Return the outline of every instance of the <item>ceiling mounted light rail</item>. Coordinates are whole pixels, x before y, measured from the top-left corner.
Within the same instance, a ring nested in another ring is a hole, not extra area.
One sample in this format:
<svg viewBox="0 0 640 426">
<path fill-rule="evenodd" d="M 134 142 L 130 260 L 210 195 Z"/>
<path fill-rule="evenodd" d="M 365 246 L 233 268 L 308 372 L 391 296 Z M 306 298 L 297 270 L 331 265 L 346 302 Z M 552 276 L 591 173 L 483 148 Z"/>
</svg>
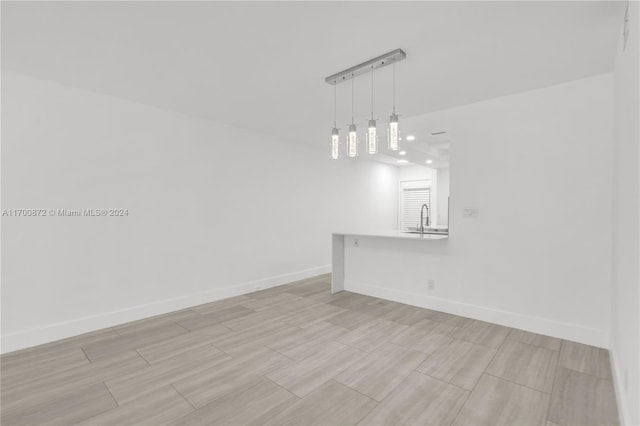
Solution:
<svg viewBox="0 0 640 426">
<path fill-rule="evenodd" d="M 335 85 L 369 72 L 373 69 L 377 69 L 406 59 L 406 53 L 401 49 L 396 49 L 392 51 L 337 73 L 325 78 L 325 82 L 331 85 Z"/>
<path fill-rule="evenodd" d="M 325 82 L 334 86 L 334 124 L 331 134 L 332 159 L 339 159 L 340 143 L 339 129 L 337 127 L 336 112 L 337 108 L 336 101 L 336 86 L 340 83 L 350 80 L 352 87 L 351 112 L 352 116 L 347 135 L 347 157 L 357 157 L 358 149 L 357 127 L 354 118 L 354 77 L 371 72 L 371 117 L 368 121 L 366 133 L 366 152 L 370 154 L 378 153 L 378 139 L 376 127 L 376 121 L 373 114 L 373 74 L 376 69 L 389 65 L 393 66 L 393 100 L 392 112 L 388 125 L 388 148 L 395 151 L 399 149 L 400 134 L 398 122 L 398 116 L 395 109 L 395 63 L 406 59 L 406 53 L 401 49 L 397 49 L 325 78 Z"/>
</svg>

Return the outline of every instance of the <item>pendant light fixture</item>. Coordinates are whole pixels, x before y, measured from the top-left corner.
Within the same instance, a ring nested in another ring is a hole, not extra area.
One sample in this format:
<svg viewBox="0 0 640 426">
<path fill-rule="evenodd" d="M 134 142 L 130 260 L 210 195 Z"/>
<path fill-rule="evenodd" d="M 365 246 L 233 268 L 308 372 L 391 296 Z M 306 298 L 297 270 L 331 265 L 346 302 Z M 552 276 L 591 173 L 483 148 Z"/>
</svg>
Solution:
<svg viewBox="0 0 640 426">
<path fill-rule="evenodd" d="M 374 98 L 373 94 L 374 88 L 374 82 L 373 78 L 374 68 L 372 64 L 371 69 L 371 118 L 369 121 L 366 137 L 366 141 L 367 151 L 370 154 L 376 154 L 378 149 L 378 138 L 377 134 L 376 121 L 374 118 L 373 110 L 374 106 Z"/>
<path fill-rule="evenodd" d="M 349 157 L 357 157 L 358 140 L 357 133 L 357 128 L 354 121 L 354 79 L 352 73 L 351 77 L 352 83 L 352 91 L 351 108 L 352 118 L 351 123 L 349 126 L 348 138 L 347 153 Z"/>
<path fill-rule="evenodd" d="M 331 139 L 331 151 L 332 159 L 339 159 L 340 143 L 339 130 L 337 127 L 337 100 L 336 85 L 334 81 L 334 126 L 332 130 Z"/>
<path fill-rule="evenodd" d="M 393 61 L 393 87 L 392 91 L 393 95 L 393 106 L 392 115 L 390 116 L 388 128 L 388 148 L 395 151 L 399 149 L 400 132 L 399 128 L 398 117 L 395 110 L 395 58 Z"/>
<path fill-rule="evenodd" d="M 366 133 L 366 140 L 365 151 L 371 154 L 377 153 L 379 149 L 377 128 L 377 124 L 374 115 L 374 70 L 392 64 L 394 68 L 393 77 L 393 112 L 389 120 L 388 133 L 388 145 L 391 150 L 399 150 L 400 135 L 398 123 L 398 116 L 395 111 L 395 62 L 406 59 L 406 53 L 401 49 L 394 50 L 342 71 L 325 78 L 325 83 L 336 85 L 351 79 L 352 88 L 351 111 L 351 123 L 347 134 L 346 145 L 346 156 L 355 158 L 358 154 L 358 137 L 354 111 L 354 83 L 352 79 L 371 71 L 371 117 L 368 121 Z M 337 159 L 340 154 L 340 137 L 336 122 L 336 97 L 334 88 L 334 125 L 331 136 L 332 152 L 332 158 Z"/>
</svg>

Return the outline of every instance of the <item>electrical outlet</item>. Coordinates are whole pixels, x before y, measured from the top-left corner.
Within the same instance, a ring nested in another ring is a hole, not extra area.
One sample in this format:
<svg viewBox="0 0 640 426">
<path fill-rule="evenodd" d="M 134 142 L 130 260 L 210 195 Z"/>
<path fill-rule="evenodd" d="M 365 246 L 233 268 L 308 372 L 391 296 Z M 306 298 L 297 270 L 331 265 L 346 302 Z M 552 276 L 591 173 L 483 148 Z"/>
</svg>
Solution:
<svg viewBox="0 0 640 426">
<path fill-rule="evenodd" d="M 435 290 L 435 280 L 431 279 L 429 279 L 427 285 L 429 290 Z"/>
<path fill-rule="evenodd" d="M 356 237 L 356 239 L 354 239 L 354 247 L 359 247 L 359 241 Z"/>
<path fill-rule="evenodd" d="M 475 207 L 465 207 L 463 210 L 463 217 L 468 218 L 475 218 L 479 217 L 479 208 Z"/>
</svg>

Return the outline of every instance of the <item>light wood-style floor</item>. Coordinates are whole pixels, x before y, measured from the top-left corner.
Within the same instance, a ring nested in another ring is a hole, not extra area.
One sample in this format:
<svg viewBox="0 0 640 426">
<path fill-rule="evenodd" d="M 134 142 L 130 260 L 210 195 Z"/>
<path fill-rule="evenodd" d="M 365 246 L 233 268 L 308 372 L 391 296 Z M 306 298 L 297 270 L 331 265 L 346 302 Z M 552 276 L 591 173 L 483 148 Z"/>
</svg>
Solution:
<svg viewBox="0 0 640 426">
<path fill-rule="evenodd" d="M 347 292 L 331 295 L 327 275 L 127 324 L 2 356 L 2 425 L 46 424 L 51 425 L 158 425 L 253 424 L 288 425 L 390 425 L 615 425 L 618 419 L 608 354 L 606 350 L 496 325 Z"/>
</svg>

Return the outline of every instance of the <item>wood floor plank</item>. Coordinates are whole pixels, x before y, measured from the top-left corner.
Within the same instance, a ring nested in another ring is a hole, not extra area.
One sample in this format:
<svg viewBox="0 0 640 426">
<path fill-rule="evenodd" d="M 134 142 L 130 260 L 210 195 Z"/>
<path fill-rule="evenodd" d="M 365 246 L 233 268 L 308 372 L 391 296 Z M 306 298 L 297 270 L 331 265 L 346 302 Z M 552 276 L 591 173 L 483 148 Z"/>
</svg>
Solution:
<svg viewBox="0 0 640 426">
<path fill-rule="evenodd" d="M 305 329 L 297 327 L 294 327 L 291 332 L 283 333 L 281 337 L 277 339 L 272 339 L 264 342 L 264 346 L 265 346 L 278 352 L 282 353 L 301 344 L 303 344 L 313 339 L 313 333 Z"/>
<path fill-rule="evenodd" d="M 312 344 L 318 347 L 328 341 L 334 340 L 348 333 L 348 330 L 344 329 L 323 321 L 314 322 L 311 326 L 304 328 L 300 328 L 285 335 L 281 338 L 273 341 L 265 342 L 266 346 L 293 359 L 301 359 L 300 352 L 300 348 L 306 345 Z M 295 357 L 288 354 L 297 354 Z"/>
<path fill-rule="evenodd" d="M 174 389 L 170 385 L 156 390 L 142 397 L 87 419 L 80 423 L 80 425 L 89 426 L 154 426 L 167 425 L 180 418 L 195 411 L 193 407 Z"/>
<path fill-rule="evenodd" d="M 192 307 L 191 309 L 200 314 L 206 314 L 211 313 L 228 308 L 229 307 L 240 305 L 245 302 L 248 302 L 255 299 L 253 299 L 246 295 L 237 296 L 212 302 Z"/>
<path fill-rule="evenodd" d="M 241 305 L 255 311 L 261 311 L 266 309 L 281 308 L 285 308 L 290 307 L 292 311 L 314 303 L 308 299 L 296 296 L 286 292 L 279 292 L 268 297 L 258 298 L 248 302 L 245 302 Z"/>
<path fill-rule="evenodd" d="M 469 392 L 457 387 L 416 372 L 413 372 L 386 398 L 358 424 L 365 426 L 410 425 L 438 426 L 451 424 L 455 417 L 466 400 Z"/>
<path fill-rule="evenodd" d="M 458 340 L 455 341 L 432 354 L 417 369 L 417 371 L 463 388 L 468 390 L 472 390 L 496 353 L 496 350 L 469 342 Z"/>
<path fill-rule="evenodd" d="M 285 293 L 289 290 L 289 285 L 281 285 L 257 291 L 247 294 L 250 298 L 258 300 L 261 299 L 271 298 L 274 296 Z"/>
<path fill-rule="evenodd" d="M 190 331 L 192 331 L 220 324 L 224 322 L 244 317 L 256 312 L 241 305 L 237 306 L 232 306 L 213 312 L 205 314 L 201 314 L 177 321 L 178 324 Z"/>
<path fill-rule="evenodd" d="M 110 380 L 105 383 L 118 403 L 122 404 L 169 385 L 184 378 L 189 377 L 201 371 L 217 367 L 232 359 L 230 356 L 210 345 L 189 352 L 183 353 L 156 364 L 148 366 L 128 375 Z"/>
<path fill-rule="evenodd" d="M 48 359 L 53 359 L 66 356 L 69 352 L 79 348 L 79 346 L 58 344 L 55 342 L 50 342 L 52 343 L 24 349 L 0 355 L 0 363 L 3 370 L 9 371 L 13 369 L 19 369 L 23 366 L 27 366 L 30 364 L 46 363 Z M 114 331 L 116 337 L 117 335 Z"/>
<path fill-rule="evenodd" d="M 413 306 L 407 305 L 401 305 L 401 306 L 387 312 L 380 317 L 383 319 L 395 322 L 402 324 L 411 326 L 429 317 L 431 311 Z"/>
<path fill-rule="evenodd" d="M 492 348 L 498 348 L 503 342 L 510 331 L 510 328 L 499 325 L 475 320 L 471 320 L 473 321 L 465 325 L 453 334 L 453 337 Z"/>
<path fill-rule="evenodd" d="M 362 325 L 337 339 L 339 342 L 366 352 L 372 352 L 408 328 L 408 326 L 380 319 Z"/>
<path fill-rule="evenodd" d="M 87 356 L 92 362 L 116 354 L 126 352 L 171 338 L 188 332 L 187 330 L 175 323 L 164 323 L 156 327 L 150 326 L 150 323 L 139 324 L 135 329 L 128 330 L 125 336 L 120 336 L 107 339 L 83 346 L 83 350 Z"/>
<path fill-rule="evenodd" d="M 299 398 L 267 379 L 259 378 L 254 385 L 246 389 L 240 389 L 229 393 L 216 400 L 181 418 L 172 424 L 176 425 L 261 425 L 279 413 L 299 400 Z"/>
<path fill-rule="evenodd" d="M 303 297 L 311 299 L 319 297 L 326 296 L 331 294 L 330 285 L 325 286 L 324 284 L 313 287 L 303 288 L 293 288 L 288 291 L 288 293 L 299 297 Z M 315 299 L 314 302 L 319 303 Z"/>
<path fill-rule="evenodd" d="M 308 298 L 292 295 L 289 293 L 284 293 L 293 298 L 285 301 L 273 307 L 276 309 L 285 312 L 290 312 L 290 313 L 302 311 L 318 305 L 315 301 L 311 300 Z"/>
<path fill-rule="evenodd" d="M 499 349 L 494 359 L 487 369 L 486 372 L 498 377 L 547 393 L 551 393 L 558 360 L 558 351 L 553 351 L 539 346 L 530 345 L 513 340 L 507 340 Z"/>
<path fill-rule="evenodd" d="M 331 292 L 330 286 L 326 289 L 309 295 L 303 296 L 317 303 L 327 303 L 336 300 L 335 297 L 337 293 L 335 294 Z"/>
<path fill-rule="evenodd" d="M 447 313 L 436 311 L 427 311 L 431 313 L 428 317 L 430 320 L 446 324 L 457 327 L 463 327 L 471 324 L 475 320 L 468 318 L 459 316 Z"/>
<path fill-rule="evenodd" d="M 267 323 L 273 323 L 277 322 L 282 323 L 282 319 L 287 317 L 289 314 L 288 312 L 276 311 L 273 309 L 267 309 L 237 318 L 226 321 L 220 324 L 234 331 L 239 332 L 245 331 L 253 328 L 262 326 Z"/>
<path fill-rule="evenodd" d="M 302 287 L 302 288 L 313 285 L 323 285 L 330 286 L 331 280 L 331 274 L 330 273 L 307 278 L 289 283 L 287 287 L 293 288 L 297 288 Z"/>
<path fill-rule="evenodd" d="M 549 399 L 549 395 L 505 380 L 484 374 L 462 408 L 453 425 L 460 426 L 464 425 L 477 426 L 524 425 L 530 426 L 539 425 L 545 425 Z"/>
<path fill-rule="evenodd" d="M 608 351 L 605 349 L 568 341 L 563 341 L 562 346 L 560 351 L 559 366 L 607 379 L 612 379 L 610 360 Z"/>
<path fill-rule="evenodd" d="M 291 363 L 289 359 L 280 354 L 265 347 L 255 346 L 247 346 L 235 349 L 231 354 L 233 359 L 214 367 L 181 379 L 173 383 L 175 389 L 197 408 L 201 408 L 206 405 L 227 394 L 249 388 L 258 382 L 263 375 Z"/>
<path fill-rule="evenodd" d="M 149 345 L 137 348 L 137 352 L 150 364 L 155 364 L 179 355 L 196 350 L 202 347 L 209 346 L 215 341 L 236 335 L 236 333 L 221 325 L 214 325 L 214 326 L 203 328 L 189 333 L 183 334 Z"/>
<path fill-rule="evenodd" d="M 376 300 L 376 298 L 355 293 L 347 292 L 342 292 L 336 295 L 335 300 L 328 303 L 331 305 L 350 310 L 354 310 L 362 307 L 367 305 L 367 304 Z"/>
<path fill-rule="evenodd" d="M 199 316 L 198 313 L 190 309 L 184 309 L 178 311 L 167 313 L 131 322 L 113 327 L 113 328 L 120 336 L 125 336 L 133 334 L 140 335 L 149 332 L 154 332 L 166 325 L 171 325 L 175 323 Z"/>
<path fill-rule="evenodd" d="M 233 335 L 220 337 L 214 339 L 213 344 L 217 347 L 227 352 L 231 349 L 248 345 L 266 345 L 273 344 L 287 338 L 291 334 L 299 330 L 299 328 L 279 321 L 265 321 L 255 326 L 243 330 Z"/>
<path fill-rule="evenodd" d="M 555 351 L 560 351 L 561 345 L 562 340 L 557 338 L 551 337 L 516 329 L 511 329 L 509 334 L 507 336 L 507 340 L 515 340 L 524 343 L 528 344 L 543 347 Z"/>
<path fill-rule="evenodd" d="M 41 363 L 46 364 L 47 360 L 52 360 L 59 356 L 70 351 L 80 348 L 84 345 L 97 342 L 114 337 L 118 337 L 118 334 L 113 330 L 109 328 L 87 333 L 37 346 L 0 355 L 0 358 L 3 369 L 12 369 L 21 365 L 33 365 Z"/>
<path fill-rule="evenodd" d="M 560 367 L 557 373 L 552 395 L 548 418 L 553 423 L 564 426 L 575 425 L 587 426 L 592 425 L 618 425 L 619 421 L 614 388 L 612 380 L 600 378 L 592 375 Z"/>
<path fill-rule="evenodd" d="M 289 365 L 287 365 L 271 373 L 266 376 L 299 397 L 304 397 L 316 389 L 321 385 L 364 356 L 365 352 L 341 344 L 336 342 L 328 342 L 322 350 L 311 356 Z"/>
<path fill-rule="evenodd" d="M 314 303 L 306 308 L 289 314 L 282 318 L 282 321 L 300 327 L 308 327 L 319 321 L 324 321 L 339 314 L 346 312 L 344 309 L 326 304 L 318 304 Z"/>
<path fill-rule="evenodd" d="M 29 381 L 25 381 L 15 386 L 9 391 L 2 387 L 2 409 L 5 410 L 14 407 L 23 407 L 36 406 L 58 398 L 61 393 L 71 393 L 75 390 L 88 387 L 94 384 L 103 382 L 114 378 L 128 375 L 147 366 L 147 362 L 134 351 L 129 351 L 100 359 L 99 361 L 66 370 L 44 375 Z"/>
<path fill-rule="evenodd" d="M 382 317 L 386 314 L 402 306 L 402 304 L 396 302 L 380 299 L 374 299 L 365 304 L 359 305 L 352 309 L 356 311 L 364 314 L 371 315 L 377 317 Z"/>
<path fill-rule="evenodd" d="M 424 334 L 414 329 L 410 331 L 408 330 L 392 339 L 391 342 L 405 347 L 423 352 L 427 354 L 431 354 L 443 348 L 452 343 L 455 339 L 449 336 L 433 333 L 428 333 Z"/>
<path fill-rule="evenodd" d="M 394 343 L 430 354 L 447 345 L 455 340 L 450 336 L 458 330 L 457 327 L 429 320 L 422 320 L 417 323 L 404 330 L 390 340 Z"/>
<path fill-rule="evenodd" d="M 326 319 L 326 321 L 335 325 L 353 330 L 354 330 L 366 324 L 376 321 L 376 317 L 370 315 L 366 315 L 358 312 L 352 311 L 347 311 Z"/>
<path fill-rule="evenodd" d="M 14 386 L 26 381 L 34 380 L 44 375 L 66 370 L 89 364 L 89 361 L 80 347 L 71 346 L 64 348 L 67 350 L 58 350 L 41 357 L 32 356 L 27 358 L 24 362 L 19 362 L 5 363 L 4 358 L 1 362 L 2 385 L 5 389 L 10 390 Z"/>
<path fill-rule="evenodd" d="M 84 346 L 88 344 L 99 342 L 108 338 L 112 337 L 117 334 L 113 328 L 106 328 L 90 332 L 85 333 L 75 336 L 63 339 L 52 343 L 55 344 L 69 345 L 80 346 Z"/>
<path fill-rule="evenodd" d="M 349 330 L 332 324 L 327 322 L 319 322 L 305 329 L 310 332 L 307 339 L 295 342 L 287 342 L 290 344 L 286 345 L 284 340 L 278 344 L 269 344 L 268 346 L 291 359 L 298 361 L 308 357 L 320 351 L 326 346 L 328 342 L 334 341 L 349 332 Z"/>
<path fill-rule="evenodd" d="M 421 329 L 427 332 L 443 335 L 452 336 L 461 329 L 460 327 L 442 322 L 435 321 L 428 319 L 419 322 L 412 327 Z"/>
<path fill-rule="evenodd" d="M 36 400 L 26 406 L 3 407 L 1 417 L 1 424 L 6 425 L 69 425 L 78 423 L 88 418 L 116 407 L 116 403 L 103 383 L 97 383 L 87 386 L 77 387 L 67 391 L 57 392 L 55 398 Z"/>
<path fill-rule="evenodd" d="M 298 287 L 305 286 L 313 284 L 318 284 L 318 283 L 330 286 L 331 282 L 331 273 L 326 273 L 319 275 L 302 279 L 288 284 L 288 286 L 293 287 Z"/>
<path fill-rule="evenodd" d="M 356 361 L 333 379 L 377 401 L 381 401 L 388 395 L 419 365 L 425 360 L 428 354 L 388 343 L 375 351 Z"/>
<path fill-rule="evenodd" d="M 307 426 L 348 425 L 354 425 L 371 411 L 376 405 L 375 401 L 355 391 L 330 379 L 314 391 L 266 423 L 266 425 L 287 425 L 298 426 L 303 425 Z"/>
<path fill-rule="evenodd" d="M 330 291 L 330 282 L 325 279 L 320 280 L 315 280 L 304 283 L 298 285 L 292 284 L 287 291 L 289 293 L 301 297 L 309 297 L 321 293 Z"/>
</svg>

